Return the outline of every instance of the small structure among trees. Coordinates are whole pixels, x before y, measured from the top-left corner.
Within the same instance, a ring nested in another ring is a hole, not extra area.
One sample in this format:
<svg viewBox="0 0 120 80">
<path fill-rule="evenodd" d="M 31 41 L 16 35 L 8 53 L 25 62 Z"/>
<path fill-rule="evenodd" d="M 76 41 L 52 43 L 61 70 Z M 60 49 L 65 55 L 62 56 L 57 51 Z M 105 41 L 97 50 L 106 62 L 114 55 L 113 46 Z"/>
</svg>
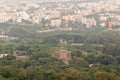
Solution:
<svg viewBox="0 0 120 80">
<path fill-rule="evenodd" d="M 63 60 L 63 62 L 67 65 L 68 65 L 70 60 L 71 60 L 71 52 L 66 50 L 58 50 L 60 51 L 56 51 L 53 56 L 59 59 Z"/>
</svg>

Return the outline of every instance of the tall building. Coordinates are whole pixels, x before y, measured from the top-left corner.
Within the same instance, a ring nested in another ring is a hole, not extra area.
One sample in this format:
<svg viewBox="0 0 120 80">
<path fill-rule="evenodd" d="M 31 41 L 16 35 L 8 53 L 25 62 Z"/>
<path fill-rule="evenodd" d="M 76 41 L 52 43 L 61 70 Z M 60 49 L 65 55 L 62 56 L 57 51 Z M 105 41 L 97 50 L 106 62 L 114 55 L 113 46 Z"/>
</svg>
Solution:
<svg viewBox="0 0 120 80">
<path fill-rule="evenodd" d="M 108 25 L 109 28 L 112 28 L 112 22 L 109 22 Z"/>
</svg>

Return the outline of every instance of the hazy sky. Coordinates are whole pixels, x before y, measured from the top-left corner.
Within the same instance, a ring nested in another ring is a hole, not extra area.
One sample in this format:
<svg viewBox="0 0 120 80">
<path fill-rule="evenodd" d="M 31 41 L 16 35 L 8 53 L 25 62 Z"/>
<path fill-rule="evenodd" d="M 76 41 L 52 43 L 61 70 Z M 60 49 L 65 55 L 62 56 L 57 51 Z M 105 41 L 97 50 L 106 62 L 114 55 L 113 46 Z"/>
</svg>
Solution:
<svg viewBox="0 0 120 80">
<path fill-rule="evenodd" d="M 4 1 L 10 1 L 8 2 L 15 1 L 58 1 L 56 0 L 1 0 Z M 98 0 L 57 0 L 60 1 L 100 1 Z"/>
</svg>

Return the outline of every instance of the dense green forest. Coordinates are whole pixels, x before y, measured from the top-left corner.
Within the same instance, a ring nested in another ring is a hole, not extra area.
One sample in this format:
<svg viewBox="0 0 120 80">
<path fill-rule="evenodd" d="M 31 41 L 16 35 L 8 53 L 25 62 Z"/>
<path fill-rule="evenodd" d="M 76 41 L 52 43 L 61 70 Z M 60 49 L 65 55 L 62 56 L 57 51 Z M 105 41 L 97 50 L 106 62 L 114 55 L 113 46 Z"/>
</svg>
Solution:
<svg viewBox="0 0 120 80">
<path fill-rule="evenodd" d="M 16 27 L 11 24 L 11 26 L 6 24 L 2 24 L 1 26 L 0 24 L 0 30 L 5 31 L 5 35 L 11 36 L 18 37 L 18 39 L 13 41 L 9 40 L 5 41 L 6 40 L 0 40 L 0 55 L 5 54 L 8 56 L 4 56 L 0 57 L 0 80 L 120 80 L 120 31 L 115 29 L 113 30 L 105 28 L 92 28 L 80 29 L 69 31 L 57 31 L 42 33 L 37 32 L 35 31 L 41 28 L 40 26 L 35 26 L 25 27 L 18 25 L 17 26 L 19 27 Z M 60 50 L 66 50 L 71 52 L 71 58 L 68 65 L 67 65 L 63 62 L 64 61 L 53 56 L 54 53 Z M 7 26 L 8 27 L 3 27 L 3 26 Z"/>
<path fill-rule="evenodd" d="M 120 78 L 120 66 L 119 68 L 120 62 L 120 53 L 119 55 L 120 50 L 120 46 L 117 42 L 113 47 L 113 44 L 107 43 L 103 46 L 105 47 L 100 47 L 99 45 L 87 44 L 81 45 L 83 46 L 77 45 L 69 45 L 71 44 L 63 45 L 51 45 L 34 43 L 21 41 L 11 42 L 1 41 L 0 48 L 0 53 L 6 53 L 9 55 L 4 57 L 0 59 L 0 79 L 3 80 L 102 80 L 100 79 L 109 80 L 119 80 Z M 69 64 L 69 65 L 64 64 L 62 61 L 52 56 L 52 55 L 54 52 L 55 51 L 60 50 L 63 49 L 71 51 L 72 58 Z M 14 55 L 15 52 L 18 55 Z"/>
</svg>

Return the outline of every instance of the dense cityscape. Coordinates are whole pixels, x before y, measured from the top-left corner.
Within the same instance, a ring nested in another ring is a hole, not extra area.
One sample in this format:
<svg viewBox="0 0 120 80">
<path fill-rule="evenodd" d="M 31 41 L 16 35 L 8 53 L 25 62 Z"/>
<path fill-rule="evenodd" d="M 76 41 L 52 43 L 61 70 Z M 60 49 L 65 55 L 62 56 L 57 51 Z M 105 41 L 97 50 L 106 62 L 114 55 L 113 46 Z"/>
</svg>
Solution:
<svg viewBox="0 0 120 80">
<path fill-rule="evenodd" d="M 95 26 L 104 27 L 108 26 L 109 23 L 118 24 L 119 24 L 120 20 L 120 1 L 118 0 L 105 0 L 107 1 L 102 0 L 94 2 L 90 2 L 74 1 L 68 1 L 64 3 L 65 2 L 57 2 L 56 0 L 52 2 L 44 2 L 40 1 L 36 2 L 26 2 L 22 1 L 14 2 L 7 2 L 7 3 L 3 1 L 0 2 L 0 23 L 15 22 L 19 23 L 24 22 L 29 22 L 35 24 L 43 24 L 46 26 L 66 27 L 67 27 L 72 24 L 75 25 L 80 25 L 86 27 L 93 27 Z"/>
</svg>

